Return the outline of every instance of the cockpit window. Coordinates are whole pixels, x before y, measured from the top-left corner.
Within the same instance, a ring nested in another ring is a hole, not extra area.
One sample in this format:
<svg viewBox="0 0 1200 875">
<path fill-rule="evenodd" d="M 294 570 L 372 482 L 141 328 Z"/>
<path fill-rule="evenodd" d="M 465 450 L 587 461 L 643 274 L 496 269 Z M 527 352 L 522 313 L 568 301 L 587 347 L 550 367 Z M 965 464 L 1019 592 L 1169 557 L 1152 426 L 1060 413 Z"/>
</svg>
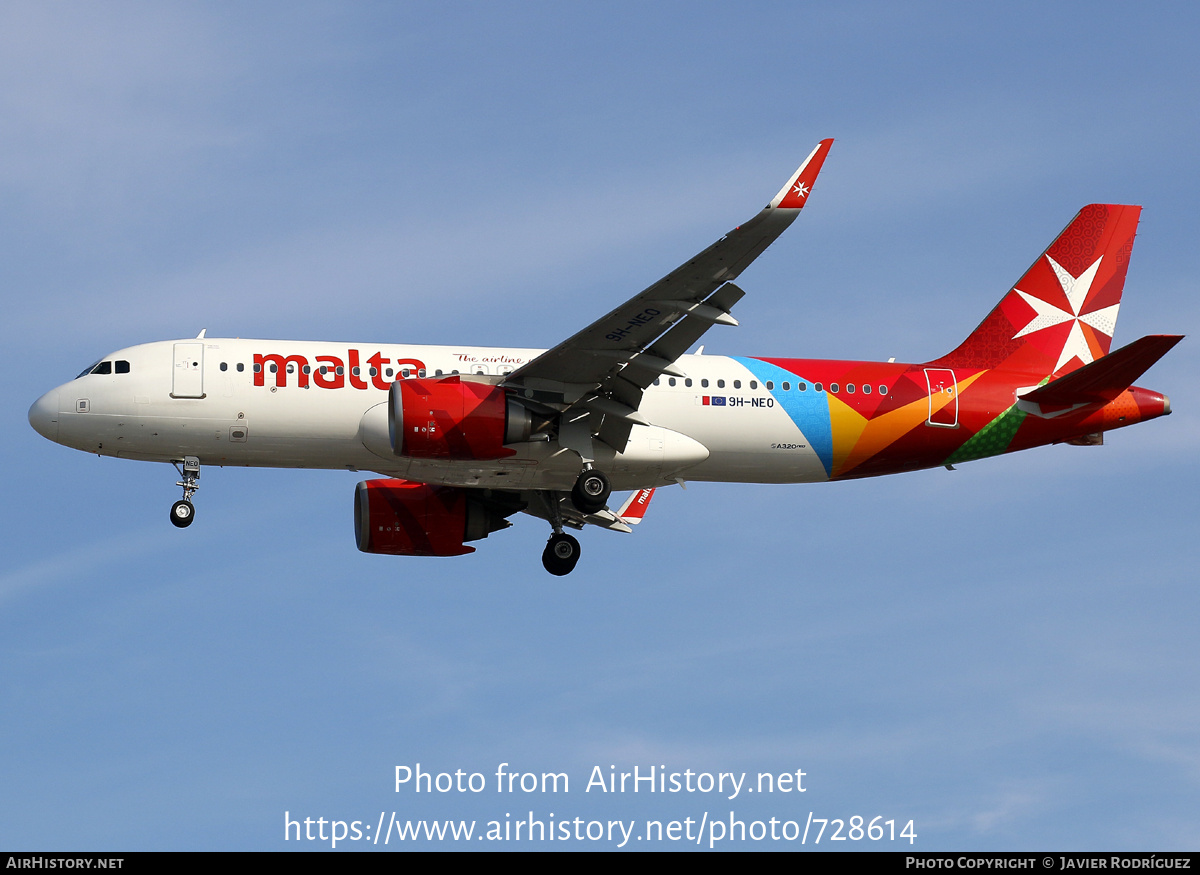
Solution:
<svg viewBox="0 0 1200 875">
<path fill-rule="evenodd" d="M 101 362 L 95 362 L 90 364 L 77 375 L 76 379 L 80 378 L 91 373 Z"/>
<path fill-rule="evenodd" d="M 130 373 L 130 363 L 126 360 L 117 360 L 115 363 L 115 373 L 119 374 Z"/>
<path fill-rule="evenodd" d="M 92 369 L 91 373 L 95 375 L 108 375 L 112 373 L 112 361 L 102 361 Z"/>
</svg>

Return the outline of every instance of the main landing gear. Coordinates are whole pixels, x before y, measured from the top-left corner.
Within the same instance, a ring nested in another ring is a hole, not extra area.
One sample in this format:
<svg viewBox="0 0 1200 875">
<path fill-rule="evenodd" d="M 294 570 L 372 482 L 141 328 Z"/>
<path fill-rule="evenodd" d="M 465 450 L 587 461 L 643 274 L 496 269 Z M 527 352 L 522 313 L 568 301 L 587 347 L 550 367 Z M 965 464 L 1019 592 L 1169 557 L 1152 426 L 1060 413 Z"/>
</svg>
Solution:
<svg viewBox="0 0 1200 875">
<path fill-rule="evenodd" d="M 180 528 L 184 528 L 190 525 L 195 515 L 195 510 L 191 500 L 192 496 L 198 489 L 198 482 L 200 475 L 200 463 L 198 457 L 188 456 L 183 459 L 181 468 L 180 463 L 172 462 L 182 479 L 176 484 L 184 489 L 183 498 L 172 505 L 170 512 L 170 519 L 173 525 Z"/>
<path fill-rule="evenodd" d="M 542 557 L 543 565 L 550 574 L 557 576 L 565 576 L 573 570 L 579 559 L 581 551 L 578 540 L 572 536 L 561 532 L 553 533 L 545 548 Z"/>
<path fill-rule="evenodd" d="M 592 514 L 604 509 L 611 494 L 611 487 L 607 478 L 600 470 L 589 467 L 581 472 L 571 492 L 571 499 L 576 508 L 583 513 Z"/>
<path fill-rule="evenodd" d="M 564 522 L 561 510 L 562 493 L 549 491 L 536 494 L 542 501 L 553 530 L 542 555 L 543 566 L 551 574 L 557 576 L 565 576 L 573 570 L 578 562 L 581 554 L 580 544 L 576 538 L 563 532 Z M 581 527 L 577 522 L 571 524 Z"/>
<path fill-rule="evenodd" d="M 581 554 L 580 544 L 576 538 L 563 532 L 564 523 L 560 507 L 562 493 L 547 492 L 540 494 L 544 501 L 553 530 L 542 555 L 543 564 L 547 571 L 556 576 L 565 576 L 573 570 L 578 562 Z M 604 510 L 611 494 L 611 487 L 607 477 L 600 471 L 589 466 L 580 473 L 570 494 L 571 503 L 583 514 L 594 514 Z M 583 522 L 571 522 L 573 526 L 582 527 Z"/>
</svg>

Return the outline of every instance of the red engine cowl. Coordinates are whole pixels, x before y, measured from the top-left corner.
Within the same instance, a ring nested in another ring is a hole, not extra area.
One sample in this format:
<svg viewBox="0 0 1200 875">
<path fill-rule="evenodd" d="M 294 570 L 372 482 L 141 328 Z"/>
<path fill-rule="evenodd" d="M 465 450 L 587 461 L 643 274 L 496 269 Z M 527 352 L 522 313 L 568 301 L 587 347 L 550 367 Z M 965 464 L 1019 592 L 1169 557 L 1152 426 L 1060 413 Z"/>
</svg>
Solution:
<svg viewBox="0 0 1200 875">
<path fill-rule="evenodd" d="M 489 533 L 508 526 L 504 517 L 493 513 L 480 501 L 462 489 L 411 482 L 397 479 L 381 479 L 361 482 L 356 487 L 354 514 L 356 540 L 359 551 L 394 555 L 453 556 L 474 552 L 475 548 L 466 546 L 464 542 L 485 538 Z"/>
<path fill-rule="evenodd" d="M 433 379 L 404 379 L 392 384 L 389 396 L 389 433 L 393 453 L 403 457 L 466 460 L 491 460 L 513 455 L 516 451 L 504 445 L 528 440 L 531 429 L 531 412 L 500 388 L 489 384 L 462 380 L 457 376 Z"/>
</svg>

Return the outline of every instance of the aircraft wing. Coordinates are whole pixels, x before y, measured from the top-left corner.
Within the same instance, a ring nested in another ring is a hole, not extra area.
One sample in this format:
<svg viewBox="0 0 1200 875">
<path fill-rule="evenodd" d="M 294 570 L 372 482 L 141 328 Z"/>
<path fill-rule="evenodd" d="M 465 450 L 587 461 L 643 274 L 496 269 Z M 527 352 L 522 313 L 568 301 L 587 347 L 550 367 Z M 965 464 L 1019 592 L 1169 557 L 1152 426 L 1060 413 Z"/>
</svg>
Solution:
<svg viewBox="0 0 1200 875">
<path fill-rule="evenodd" d="M 591 431 L 619 451 L 624 449 L 632 424 L 645 422 L 637 412 L 643 390 L 662 374 L 681 374 L 672 364 L 714 324 L 737 325 L 729 311 L 744 294 L 732 281 L 792 223 L 805 203 L 833 140 L 822 140 L 761 213 L 731 231 L 683 265 L 592 324 L 508 375 L 502 384 L 560 410 L 583 407 L 604 424 Z"/>
</svg>

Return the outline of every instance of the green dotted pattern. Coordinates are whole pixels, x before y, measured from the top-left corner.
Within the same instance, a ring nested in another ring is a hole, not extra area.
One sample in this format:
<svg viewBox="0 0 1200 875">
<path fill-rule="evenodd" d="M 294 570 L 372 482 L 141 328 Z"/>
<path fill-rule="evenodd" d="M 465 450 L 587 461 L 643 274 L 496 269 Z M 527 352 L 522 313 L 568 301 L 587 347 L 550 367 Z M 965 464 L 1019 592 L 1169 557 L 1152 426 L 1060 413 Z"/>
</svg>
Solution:
<svg viewBox="0 0 1200 875">
<path fill-rule="evenodd" d="M 948 457 L 943 464 L 950 465 L 955 463 L 969 461 L 1000 454 L 1006 451 L 1027 414 L 1013 405 L 986 425 Z M 1038 386 L 1046 385 L 1049 381 L 1049 376 L 1039 381 Z"/>
<path fill-rule="evenodd" d="M 951 464 L 969 461 L 1000 454 L 1006 451 L 1017 431 L 1027 415 L 1014 405 L 991 421 L 947 458 L 944 464 Z"/>
</svg>

